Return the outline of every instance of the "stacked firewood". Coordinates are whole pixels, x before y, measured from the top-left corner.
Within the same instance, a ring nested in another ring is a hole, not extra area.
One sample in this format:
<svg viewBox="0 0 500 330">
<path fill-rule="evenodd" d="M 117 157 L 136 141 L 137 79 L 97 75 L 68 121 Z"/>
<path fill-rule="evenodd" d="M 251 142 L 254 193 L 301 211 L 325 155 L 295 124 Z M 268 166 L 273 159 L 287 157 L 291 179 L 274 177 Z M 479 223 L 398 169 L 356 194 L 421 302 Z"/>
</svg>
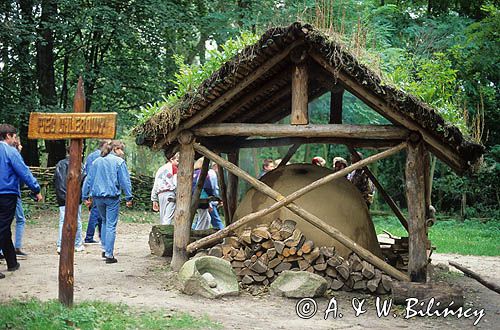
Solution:
<svg viewBox="0 0 500 330">
<path fill-rule="evenodd" d="M 314 242 L 306 238 L 296 226 L 295 221 L 291 220 L 282 221 L 277 219 L 269 225 L 264 224 L 242 230 L 237 236 L 226 237 L 223 243 L 214 246 L 207 251 L 209 255 L 220 257 L 230 262 L 240 282 L 245 285 L 256 284 L 268 285 L 273 282 L 280 273 L 286 270 L 299 271 L 306 271 L 323 276 L 328 281 L 329 289 L 350 291 L 357 290 L 373 292 L 384 294 L 390 291 L 392 279 L 369 263 L 360 259 L 356 254 L 351 253 L 347 259 L 337 254 L 334 247 L 321 247 L 315 246 Z"/>
<path fill-rule="evenodd" d="M 409 244 L 408 237 L 398 237 L 386 232 L 386 233 L 377 236 L 382 252 L 384 259 L 390 264 L 399 270 L 405 273 L 408 271 L 409 249 Z"/>
</svg>

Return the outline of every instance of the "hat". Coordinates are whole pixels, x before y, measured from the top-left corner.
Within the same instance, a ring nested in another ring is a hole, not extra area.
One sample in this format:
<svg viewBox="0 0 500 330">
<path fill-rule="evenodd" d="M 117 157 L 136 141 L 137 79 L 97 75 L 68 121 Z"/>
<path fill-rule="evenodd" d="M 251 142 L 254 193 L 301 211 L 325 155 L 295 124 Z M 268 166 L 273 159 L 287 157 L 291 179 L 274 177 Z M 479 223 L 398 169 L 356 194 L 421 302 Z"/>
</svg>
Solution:
<svg viewBox="0 0 500 330">
<path fill-rule="evenodd" d="M 312 158 L 312 164 L 320 166 L 325 166 L 326 164 L 326 160 L 321 157 L 317 156 Z"/>
<path fill-rule="evenodd" d="M 334 167 L 336 163 L 339 162 L 345 165 L 346 166 L 348 166 L 348 164 L 346 160 L 344 158 L 340 157 L 335 157 L 333 160 L 333 165 Z"/>
</svg>

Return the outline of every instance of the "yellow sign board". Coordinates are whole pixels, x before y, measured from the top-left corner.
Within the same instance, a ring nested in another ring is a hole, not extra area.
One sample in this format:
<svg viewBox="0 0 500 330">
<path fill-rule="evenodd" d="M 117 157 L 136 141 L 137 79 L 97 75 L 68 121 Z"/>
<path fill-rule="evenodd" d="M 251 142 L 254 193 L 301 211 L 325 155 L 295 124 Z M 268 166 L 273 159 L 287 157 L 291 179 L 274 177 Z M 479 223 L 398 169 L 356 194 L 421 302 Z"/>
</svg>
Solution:
<svg viewBox="0 0 500 330">
<path fill-rule="evenodd" d="M 116 119 L 117 113 L 31 113 L 29 122 L 28 139 L 46 139 L 50 140 L 71 139 L 96 138 L 107 139 L 114 139 L 116 132 Z"/>
</svg>

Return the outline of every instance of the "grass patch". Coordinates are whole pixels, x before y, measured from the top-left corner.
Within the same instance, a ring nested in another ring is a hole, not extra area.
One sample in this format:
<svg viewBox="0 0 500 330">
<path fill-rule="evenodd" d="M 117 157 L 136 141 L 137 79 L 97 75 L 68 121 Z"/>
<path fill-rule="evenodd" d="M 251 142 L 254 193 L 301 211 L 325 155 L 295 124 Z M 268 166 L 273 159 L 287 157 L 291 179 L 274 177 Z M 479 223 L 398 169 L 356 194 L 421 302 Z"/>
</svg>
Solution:
<svg viewBox="0 0 500 330">
<path fill-rule="evenodd" d="M 122 304 L 113 304 L 102 302 L 84 302 L 76 305 L 72 308 L 66 308 L 56 301 L 41 302 L 35 299 L 25 301 L 15 301 L 0 305 L 0 329 L 43 329 L 47 330 L 54 329 L 100 329 L 105 330 L 110 329 L 216 329 L 221 328 L 221 324 L 212 322 L 207 317 L 196 318 L 184 313 L 174 313 L 159 311 L 141 311 Z"/>
<path fill-rule="evenodd" d="M 461 222 L 455 220 L 443 221 L 438 220 L 434 226 L 429 229 L 429 236 L 432 243 L 436 248 L 436 253 L 455 253 L 465 255 L 500 256 L 500 221 L 494 220 L 484 223 L 468 220 Z M 381 234 L 384 229 L 397 236 L 409 236 L 395 216 L 383 217 L 374 215 L 373 219 L 377 234 Z"/>
</svg>

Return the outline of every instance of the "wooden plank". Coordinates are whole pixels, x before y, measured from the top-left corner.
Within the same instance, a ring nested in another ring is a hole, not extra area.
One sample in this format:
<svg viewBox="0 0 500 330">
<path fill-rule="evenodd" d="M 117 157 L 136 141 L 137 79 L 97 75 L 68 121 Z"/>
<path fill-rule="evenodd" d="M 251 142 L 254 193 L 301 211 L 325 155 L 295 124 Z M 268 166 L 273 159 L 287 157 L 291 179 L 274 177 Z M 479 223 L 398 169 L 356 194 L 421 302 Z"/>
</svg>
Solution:
<svg viewBox="0 0 500 330">
<path fill-rule="evenodd" d="M 332 91 L 330 97 L 330 119 L 329 123 L 332 124 L 341 124 L 342 122 L 342 117 L 343 99 L 344 89 L 342 89 L 338 91 Z"/>
<path fill-rule="evenodd" d="M 307 65 L 304 63 L 299 63 L 301 64 L 294 65 L 292 71 L 292 88 L 291 125 L 305 125 L 309 123 L 308 110 L 308 74 Z"/>
<path fill-rule="evenodd" d="M 213 243 L 225 237 L 238 228 L 256 219 L 271 213 L 284 206 L 286 206 L 307 193 L 338 178 L 343 177 L 351 172 L 368 164 L 384 158 L 396 153 L 405 148 L 406 143 L 402 143 L 402 144 L 383 152 L 366 158 L 343 169 L 319 179 L 287 196 L 281 196 L 276 203 L 266 208 L 247 215 L 243 217 L 236 222 L 215 234 L 189 245 L 188 249 L 190 252 Z M 209 150 L 204 147 L 197 145 L 195 146 L 202 149 L 201 153 L 205 154 Z"/>
<path fill-rule="evenodd" d="M 59 301 L 66 306 L 72 306 L 74 293 L 74 249 L 78 212 L 81 201 L 81 168 L 82 158 L 83 140 L 79 139 L 71 139 L 70 144 L 70 160 L 69 169 L 67 177 L 67 189 L 64 221 L 62 230 L 61 251 L 59 261 L 59 271 L 58 275 L 59 285 Z M 80 114 L 85 112 L 85 98 L 83 80 L 80 76 L 78 83 L 74 99 L 74 112 Z M 29 129 L 32 130 L 31 119 Z"/>
<path fill-rule="evenodd" d="M 338 79 L 348 91 L 357 97 L 377 112 L 390 120 L 395 124 L 403 125 L 411 130 L 420 132 L 425 142 L 429 144 L 432 150 L 440 159 L 446 163 L 456 171 L 460 173 L 467 167 L 457 154 L 441 141 L 435 138 L 433 135 L 418 124 L 405 116 L 396 109 L 389 106 L 386 101 L 366 88 L 367 87 L 361 85 L 345 72 L 334 67 L 320 54 L 316 51 L 312 50 L 309 54 L 317 63 L 333 76 L 338 78 Z"/>
<path fill-rule="evenodd" d="M 322 220 L 316 216 L 293 203 L 291 203 L 286 206 L 288 209 L 341 243 L 356 253 L 362 258 L 388 274 L 399 280 L 408 281 L 409 277 L 385 262 L 366 249 L 360 246 L 337 229 L 327 224 Z M 198 144 L 194 144 L 195 149 L 202 154 L 225 168 L 234 174 L 250 183 L 256 189 L 277 201 L 284 199 L 285 197 L 264 183 L 254 178 L 250 175 L 233 164 L 225 160 L 209 150 Z M 188 248 L 191 252 L 193 249 L 193 243 Z M 223 231 L 222 229 L 219 233 Z"/>
<path fill-rule="evenodd" d="M 408 272 L 412 282 L 425 282 L 427 273 L 427 256 L 426 252 L 427 246 L 427 238 L 425 220 L 426 220 L 425 203 L 425 187 L 423 161 L 424 155 L 426 151 L 423 141 L 415 143 L 408 143 L 406 166 L 405 172 L 406 176 L 406 190 L 409 218 L 409 257 Z"/>
<path fill-rule="evenodd" d="M 184 132 L 179 135 L 180 148 L 179 152 L 180 154 L 178 170 L 178 182 L 176 194 L 176 207 L 174 217 L 174 241 L 173 254 L 171 264 L 173 270 L 177 272 L 188 259 L 188 254 L 186 250 L 189 241 L 191 226 L 190 212 L 192 193 L 193 170 L 194 164 L 194 158 L 193 137 L 190 132 Z"/>
<path fill-rule="evenodd" d="M 449 260 L 449 264 L 463 272 L 465 275 L 470 277 L 476 280 L 483 285 L 491 290 L 492 290 L 500 294 L 500 285 L 497 284 L 490 281 L 489 281 L 480 275 L 465 267 L 455 262 Z"/>
<path fill-rule="evenodd" d="M 115 137 L 116 131 L 116 121 L 117 113 L 42 113 L 32 112 L 30 115 L 28 135 L 28 139 L 44 139 L 55 140 L 92 138 L 111 139 Z"/>
<path fill-rule="evenodd" d="M 380 140 L 357 138 L 313 138 L 291 137 L 286 137 L 282 138 L 254 139 L 243 140 L 236 145 L 227 146 L 227 150 L 237 147 L 240 148 L 251 148 L 274 147 L 298 144 L 342 144 L 354 147 L 355 148 L 363 148 L 380 149 L 392 147 L 402 142 L 402 139 L 386 140 Z M 222 148 L 226 148 L 225 144 Z"/>
<path fill-rule="evenodd" d="M 232 89 L 228 91 L 218 98 L 204 109 L 186 120 L 173 131 L 166 135 L 168 136 L 162 139 L 155 144 L 156 149 L 162 148 L 167 143 L 172 142 L 181 131 L 185 129 L 190 128 L 199 123 L 218 110 L 221 106 L 225 104 L 232 98 L 268 71 L 279 62 L 286 58 L 291 50 L 299 45 L 303 44 L 304 40 L 300 39 L 287 46 L 282 52 L 277 54 L 262 64 L 254 71 L 243 79 Z"/>
<path fill-rule="evenodd" d="M 190 211 L 190 223 L 192 224 L 195 214 L 198 208 L 198 205 L 200 201 L 200 196 L 203 189 L 203 186 L 208 173 L 208 169 L 210 161 L 208 158 L 204 158 L 202 166 L 196 186 L 192 196 Z"/>
<path fill-rule="evenodd" d="M 350 138 L 357 138 L 361 137 L 369 139 L 396 139 L 403 140 L 407 138 L 410 133 L 407 129 L 389 125 L 341 125 L 337 124 L 307 125 L 302 125 L 298 126 L 277 124 L 255 124 L 233 123 L 222 123 L 218 124 L 208 124 L 198 127 L 193 130 L 195 135 L 204 137 L 207 136 L 219 136 L 223 135 L 240 136 L 284 137 L 300 137 L 313 138 L 327 137 Z"/>
</svg>

